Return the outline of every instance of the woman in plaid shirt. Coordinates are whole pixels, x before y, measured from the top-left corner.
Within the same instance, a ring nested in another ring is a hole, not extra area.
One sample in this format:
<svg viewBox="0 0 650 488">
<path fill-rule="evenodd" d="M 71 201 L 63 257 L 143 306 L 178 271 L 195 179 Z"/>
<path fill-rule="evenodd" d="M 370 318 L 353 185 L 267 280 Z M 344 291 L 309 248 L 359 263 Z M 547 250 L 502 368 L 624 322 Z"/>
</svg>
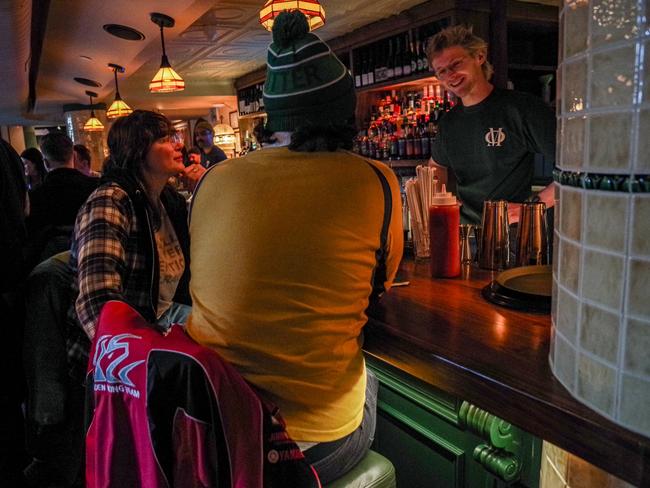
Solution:
<svg viewBox="0 0 650 488">
<path fill-rule="evenodd" d="M 109 159 L 105 165 L 102 183 L 90 196 L 78 213 L 71 249 L 70 265 L 76 274 L 73 316 L 86 334 L 72 333 L 68 345 L 69 354 L 85 373 L 90 341 L 94 337 L 98 318 L 104 304 L 111 300 L 123 301 L 135 308 L 147 320 L 164 328 L 175 322 L 185 322 L 191 303 L 188 287 L 189 279 L 189 237 L 185 199 L 167 184 L 169 178 L 180 174 L 195 182 L 205 170 L 194 165 L 185 168 L 181 151 L 182 141 L 178 139 L 169 120 L 160 114 L 136 109 L 130 116 L 116 120 L 108 135 Z"/>
</svg>

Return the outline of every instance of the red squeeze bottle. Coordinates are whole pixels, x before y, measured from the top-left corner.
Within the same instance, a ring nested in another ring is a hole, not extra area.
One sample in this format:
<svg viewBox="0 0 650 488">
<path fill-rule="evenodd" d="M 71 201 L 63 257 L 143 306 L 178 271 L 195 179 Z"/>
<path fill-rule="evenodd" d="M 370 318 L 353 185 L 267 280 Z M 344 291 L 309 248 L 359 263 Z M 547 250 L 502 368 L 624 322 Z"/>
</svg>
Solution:
<svg viewBox="0 0 650 488">
<path fill-rule="evenodd" d="M 434 194 L 429 211 L 430 255 L 430 267 L 432 277 L 452 278 L 460 275 L 460 246 L 459 237 L 460 215 L 460 205 L 452 194 L 446 191 L 446 187 L 442 184 L 442 191 Z"/>
</svg>

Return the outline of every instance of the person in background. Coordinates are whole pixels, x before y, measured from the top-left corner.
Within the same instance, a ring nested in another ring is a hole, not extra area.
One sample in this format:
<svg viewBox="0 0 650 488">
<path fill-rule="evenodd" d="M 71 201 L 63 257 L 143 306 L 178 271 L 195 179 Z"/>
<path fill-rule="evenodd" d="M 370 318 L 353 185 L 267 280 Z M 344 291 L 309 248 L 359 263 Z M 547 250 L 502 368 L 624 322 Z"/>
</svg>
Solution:
<svg viewBox="0 0 650 488">
<path fill-rule="evenodd" d="M 28 148 L 23 151 L 20 156 L 24 166 L 24 174 L 28 190 L 33 190 L 42 184 L 47 173 L 41 152 L 36 148 Z"/>
<path fill-rule="evenodd" d="M 194 140 L 195 144 L 201 151 L 201 165 L 206 168 L 208 168 L 227 159 L 227 157 L 223 150 L 214 144 L 214 133 L 213 128 L 205 119 L 198 119 L 194 129 Z"/>
<path fill-rule="evenodd" d="M 68 136 L 60 132 L 53 132 L 44 136 L 40 145 L 48 172 L 42 185 L 29 193 L 30 203 L 30 214 L 27 220 L 27 226 L 29 245 L 29 261 L 32 266 L 52 255 L 69 249 L 71 232 L 78 210 L 99 183 L 99 179 L 87 176 L 74 168 L 73 144 Z"/>
<path fill-rule="evenodd" d="M 402 255 L 403 237 L 400 191 L 396 176 L 387 166 L 351 153 L 355 104 L 354 84 L 345 66 L 317 36 L 310 34 L 305 16 L 298 11 L 278 15 L 273 28 L 273 41 L 268 51 L 269 70 L 263 94 L 269 122 L 261 137 L 263 149 L 222 163 L 208 170 L 194 194 L 190 222 L 192 266 L 191 291 L 194 305 L 187 326 L 190 336 L 201 344 L 214 349 L 249 381 L 262 397 L 278 406 L 290 433 L 325 484 L 347 472 L 364 457 L 373 439 L 376 419 L 377 379 L 367 371 L 361 347 L 368 303 L 390 287 Z M 302 87 L 288 80 L 303 80 Z"/>
<path fill-rule="evenodd" d="M 91 169 L 91 155 L 89 151 L 86 146 L 80 144 L 76 144 L 73 146 L 74 152 L 74 165 L 75 169 L 88 176 L 95 177 L 99 177 L 102 175 L 100 173 Z"/>
<path fill-rule="evenodd" d="M 73 303 L 69 313 L 72 323 L 69 354 L 73 358 L 80 381 L 85 375 L 90 342 L 94 337 L 98 318 L 104 304 L 111 300 L 123 301 L 137 310 L 147 321 L 165 328 L 174 323 L 184 323 L 191 303 L 188 287 L 189 275 L 189 235 L 187 227 L 187 212 L 185 199 L 168 184 L 169 177 L 182 174 L 187 178 L 197 178 L 201 175 L 184 166 L 181 152 L 182 140 L 178 140 L 169 119 L 152 111 L 136 110 L 128 116 L 118 119 L 108 133 L 109 158 L 104 167 L 101 186 L 91 194 L 78 213 L 71 247 L 70 266 L 75 276 L 73 287 Z"/>
<path fill-rule="evenodd" d="M 8 142 L 0 139 L 0 309 L 2 340 L 0 344 L 0 368 L 5 372 L 3 386 L 0 390 L 0 476 L 3 486 L 20 486 L 21 473 L 26 461 L 23 424 L 24 420 L 21 406 L 23 399 L 22 370 L 20 353 L 22 349 L 22 311 L 15 293 L 20 287 L 24 273 L 22 250 L 26 238 L 25 219 L 26 190 L 23 165 L 18 154 Z"/>
<path fill-rule="evenodd" d="M 496 88 L 489 82 L 494 69 L 487 60 L 487 43 L 464 26 L 450 26 L 429 39 L 427 50 L 429 62 L 443 87 L 458 97 L 462 101 L 441 119 L 432 157 L 436 164 L 452 169 L 456 177 L 459 198 L 462 202 L 461 217 L 464 223 L 480 223 L 484 200 L 506 200 L 514 203 L 508 205 L 510 224 L 518 222 L 520 204 L 531 195 L 535 153 L 541 153 L 547 160 L 555 161 L 556 123 L 554 112 L 542 100 L 529 94 Z M 552 184 L 540 192 L 539 197 L 548 207 L 554 206 L 554 193 Z"/>
</svg>

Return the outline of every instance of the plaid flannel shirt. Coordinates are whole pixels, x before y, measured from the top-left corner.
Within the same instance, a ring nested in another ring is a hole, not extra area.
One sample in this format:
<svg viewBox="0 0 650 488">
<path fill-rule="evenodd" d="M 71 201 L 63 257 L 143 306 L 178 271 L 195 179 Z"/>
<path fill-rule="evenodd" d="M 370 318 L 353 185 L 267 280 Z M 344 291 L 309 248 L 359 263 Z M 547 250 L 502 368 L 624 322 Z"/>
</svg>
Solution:
<svg viewBox="0 0 650 488">
<path fill-rule="evenodd" d="M 73 295 L 76 299 L 70 309 L 67 346 L 72 375 L 81 379 L 85 375 L 90 347 L 90 340 L 94 337 L 98 318 L 104 304 L 112 299 L 126 302 L 152 323 L 156 320 L 155 312 L 158 299 L 158 272 L 153 263 L 157 261 L 157 252 L 153 232 L 148 221 L 148 213 L 143 190 L 137 189 L 130 193 L 117 183 L 109 183 L 101 186 L 93 192 L 78 213 L 71 249 L 70 265 L 77 278 L 73 282 Z M 181 241 L 186 260 L 186 270 L 189 274 L 187 218 L 184 199 L 174 192 L 173 198 L 163 194 L 162 199 Z M 189 279 L 188 273 L 179 285 L 180 295 L 184 295 Z M 175 297 L 175 301 L 186 302 L 190 299 Z M 174 202 L 172 198 L 180 199 L 180 203 Z"/>
</svg>

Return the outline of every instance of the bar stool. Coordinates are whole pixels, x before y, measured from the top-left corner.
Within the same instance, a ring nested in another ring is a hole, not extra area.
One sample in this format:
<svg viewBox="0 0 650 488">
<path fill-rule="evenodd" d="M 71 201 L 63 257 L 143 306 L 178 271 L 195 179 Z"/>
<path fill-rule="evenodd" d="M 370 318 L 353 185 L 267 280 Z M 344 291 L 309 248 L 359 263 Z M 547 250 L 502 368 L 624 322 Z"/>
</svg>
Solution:
<svg viewBox="0 0 650 488">
<path fill-rule="evenodd" d="M 396 488 L 395 468 L 388 459 L 374 451 L 370 450 L 366 455 L 350 472 L 326 485 L 322 488 Z"/>
</svg>

